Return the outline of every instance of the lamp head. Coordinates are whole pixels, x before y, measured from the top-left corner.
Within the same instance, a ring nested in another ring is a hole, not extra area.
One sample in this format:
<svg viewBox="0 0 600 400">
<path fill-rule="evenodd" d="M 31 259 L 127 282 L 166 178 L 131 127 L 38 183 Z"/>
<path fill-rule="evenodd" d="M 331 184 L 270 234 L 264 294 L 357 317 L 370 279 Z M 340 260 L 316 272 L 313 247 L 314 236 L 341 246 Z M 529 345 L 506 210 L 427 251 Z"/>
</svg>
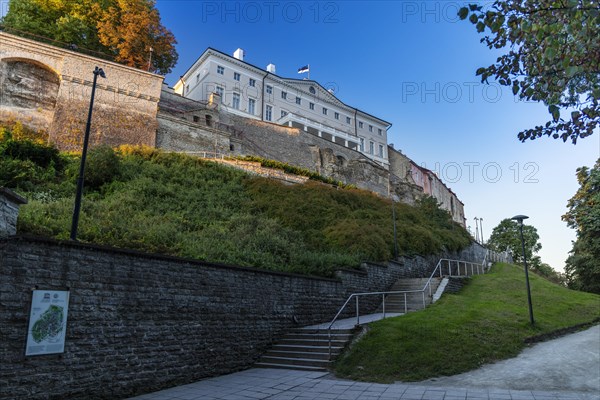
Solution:
<svg viewBox="0 0 600 400">
<path fill-rule="evenodd" d="M 107 78 L 106 77 L 105 73 L 102 68 L 96 67 L 93 74 L 98 75 L 103 78 Z"/>
<path fill-rule="evenodd" d="M 515 220 L 519 222 L 519 224 L 523 225 L 523 220 L 528 219 L 529 217 L 525 215 L 517 215 L 513 217 L 512 216 L 511 220 Z"/>
</svg>

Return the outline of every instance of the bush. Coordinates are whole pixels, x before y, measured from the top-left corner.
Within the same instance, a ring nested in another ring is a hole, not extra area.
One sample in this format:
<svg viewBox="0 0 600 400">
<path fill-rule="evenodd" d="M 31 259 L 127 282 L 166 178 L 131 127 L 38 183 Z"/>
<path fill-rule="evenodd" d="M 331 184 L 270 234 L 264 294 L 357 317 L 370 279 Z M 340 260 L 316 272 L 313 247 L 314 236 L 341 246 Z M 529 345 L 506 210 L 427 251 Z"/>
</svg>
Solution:
<svg viewBox="0 0 600 400">
<path fill-rule="evenodd" d="M 103 185 L 111 182 L 119 178 L 121 169 L 121 163 L 120 159 L 113 149 L 108 146 L 102 145 L 92 149 L 87 156 L 84 177 L 85 187 L 97 190 Z"/>
<path fill-rule="evenodd" d="M 263 178 L 252 177 L 236 169 L 191 157 L 138 146 L 122 146 L 115 151 L 107 147 L 99 147 L 90 151 L 86 173 L 87 190 L 82 203 L 78 237 L 82 241 L 187 257 L 208 261 L 297 273 L 333 276 L 337 268 L 357 268 L 362 260 L 382 261 L 391 257 L 393 252 L 392 211 L 390 201 L 361 190 L 342 190 L 314 182 L 298 185 L 287 185 Z M 28 159 L 3 158 L 0 164 L 0 178 L 12 177 L 11 185 L 27 185 L 29 204 L 23 206 L 18 226 L 20 232 L 68 239 L 73 206 L 74 178 L 80 160 L 61 156 L 68 166 L 63 173 L 57 173 L 51 164 L 45 168 Z M 468 244 L 468 233 L 450 221 L 450 216 L 433 204 L 420 207 L 395 204 L 400 249 L 405 254 L 432 254 L 445 248 L 454 249 Z"/>
<path fill-rule="evenodd" d="M 28 160 L 43 168 L 47 168 L 51 166 L 58 170 L 62 170 L 64 166 L 63 160 L 58 151 L 55 147 L 42 144 L 27 139 L 25 140 L 18 140 L 14 139 L 9 135 L 5 135 L 3 140 L 0 144 L 0 155 L 4 158 L 9 158 L 21 160 Z"/>
</svg>

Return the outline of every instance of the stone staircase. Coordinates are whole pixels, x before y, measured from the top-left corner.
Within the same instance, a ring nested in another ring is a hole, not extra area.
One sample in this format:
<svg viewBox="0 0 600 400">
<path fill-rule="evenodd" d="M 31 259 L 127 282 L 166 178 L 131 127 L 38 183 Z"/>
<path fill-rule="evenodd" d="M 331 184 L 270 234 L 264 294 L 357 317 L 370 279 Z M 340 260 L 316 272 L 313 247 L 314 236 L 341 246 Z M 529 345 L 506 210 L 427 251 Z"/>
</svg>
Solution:
<svg viewBox="0 0 600 400">
<path fill-rule="evenodd" d="M 390 294 L 385 296 L 385 313 L 404 313 L 423 309 L 423 294 L 420 292 L 415 293 L 406 293 L 406 307 L 405 304 L 405 294 Z M 428 278 L 413 278 L 409 279 L 400 279 L 387 291 L 420 291 L 426 285 Z M 442 279 L 435 277 L 431 281 L 431 292 L 432 296 L 429 295 L 429 287 L 425 292 L 425 307 L 431 304 L 433 295 L 439 286 Z M 383 312 L 383 302 L 379 307 L 376 312 L 380 313 Z"/>
<path fill-rule="evenodd" d="M 332 340 L 331 359 L 329 353 L 328 329 L 312 327 L 311 328 L 298 328 L 289 332 L 274 344 L 259 360 L 254 367 L 292 369 L 308 371 L 327 371 L 330 365 L 352 339 L 356 328 L 352 329 L 331 329 Z M 385 297 L 385 314 L 409 312 L 424 309 L 422 292 L 406 293 L 406 306 L 404 294 L 390 294 Z M 399 280 L 387 291 L 421 291 L 426 284 L 429 278 L 409 278 Z M 432 303 L 432 298 L 440 285 L 442 278 L 434 277 L 431 281 L 431 297 L 429 287 L 425 292 L 425 307 Z M 374 313 L 383 313 L 383 303 L 382 303 Z"/>
<path fill-rule="evenodd" d="M 277 368 L 292 369 L 308 371 L 326 371 L 333 361 L 340 353 L 353 337 L 354 329 L 331 329 L 332 342 L 331 353 L 331 361 L 329 358 L 329 346 L 328 333 L 327 329 L 298 328 L 291 331 L 274 344 L 271 349 L 264 354 L 255 366 L 263 368 Z"/>
</svg>

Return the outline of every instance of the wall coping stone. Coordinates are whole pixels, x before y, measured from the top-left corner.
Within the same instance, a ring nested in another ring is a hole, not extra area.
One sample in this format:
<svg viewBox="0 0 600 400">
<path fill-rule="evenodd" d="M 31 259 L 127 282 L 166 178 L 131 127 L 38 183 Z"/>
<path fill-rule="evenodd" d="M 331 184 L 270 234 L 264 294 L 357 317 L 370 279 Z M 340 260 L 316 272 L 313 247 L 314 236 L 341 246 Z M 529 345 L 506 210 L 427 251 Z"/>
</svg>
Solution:
<svg viewBox="0 0 600 400">
<path fill-rule="evenodd" d="M 367 266 L 384 268 L 389 268 L 389 266 L 383 263 L 379 262 L 376 262 L 366 261 L 362 263 L 366 265 Z"/>
<path fill-rule="evenodd" d="M 196 259 L 186 258 L 156 253 L 149 253 L 137 250 L 121 248 L 69 240 L 60 240 L 52 238 L 23 234 L 13 236 L 4 238 L 0 238 L 0 244 L 10 242 L 20 242 L 39 243 L 54 246 L 60 246 L 104 252 L 128 256 L 132 256 L 155 260 L 161 260 L 201 266 L 249 272 L 260 274 L 280 276 L 339 283 L 342 281 L 336 278 L 331 278 L 276 271 L 272 271 L 253 267 L 248 267 L 209 262 Z M 367 271 L 353 270 L 348 269 L 347 271 L 356 272 L 362 274 L 367 274 Z"/>
<path fill-rule="evenodd" d="M 387 262 L 390 263 L 400 267 L 404 267 L 405 265 L 406 264 L 402 261 L 398 260 L 391 260 Z"/>
<path fill-rule="evenodd" d="M 55 46 L 51 44 L 45 43 L 14 34 L 10 34 L 6 32 L 0 31 L 0 36 L 2 36 L 2 41 L 25 42 L 31 47 L 40 48 L 59 56 L 63 53 L 67 53 L 72 57 L 89 60 L 109 65 L 113 68 L 127 70 L 142 74 L 148 76 L 160 78 L 164 83 L 164 76 L 137 68 L 122 64 L 115 61 L 102 59 L 86 54 L 60 47 Z"/>
<path fill-rule="evenodd" d="M 0 195 L 2 195 L 8 199 L 10 201 L 17 204 L 27 204 L 27 199 L 19 195 L 13 191 L 9 189 L 4 187 L 0 187 Z"/>
<path fill-rule="evenodd" d="M 368 272 L 364 270 L 360 269 L 353 269 L 345 268 L 341 268 L 337 270 L 336 269 L 336 273 L 349 273 L 359 275 L 368 275 Z"/>
</svg>

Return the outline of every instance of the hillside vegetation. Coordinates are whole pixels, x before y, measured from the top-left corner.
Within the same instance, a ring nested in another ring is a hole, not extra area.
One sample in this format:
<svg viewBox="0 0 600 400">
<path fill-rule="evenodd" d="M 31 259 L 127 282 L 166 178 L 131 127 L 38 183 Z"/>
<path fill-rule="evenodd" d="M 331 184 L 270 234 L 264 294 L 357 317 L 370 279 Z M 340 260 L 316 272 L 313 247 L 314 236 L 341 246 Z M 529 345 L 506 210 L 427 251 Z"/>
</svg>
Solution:
<svg viewBox="0 0 600 400">
<path fill-rule="evenodd" d="M 232 264 L 292 272 L 331 276 L 334 270 L 343 267 L 357 268 L 363 260 L 385 260 L 393 257 L 392 211 L 390 201 L 358 189 L 341 189 L 315 182 L 299 185 L 285 185 L 275 181 L 251 176 L 239 170 L 191 157 L 147 148 L 125 146 L 115 150 L 100 146 L 88 153 L 84 196 L 77 238 L 82 241 Z M 17 125 L 11 130 L 0 130 L 0 185 L 14 189 L 30 201 L 22 207 L 18 223 L 19 232 L 68 240 L 80 157 L 74 154 L 64 154 L 35 140 Z M 426 198 L 416 207 L 396 203 L 399 249 L 404 254 L 431 254 L 443 249 L 457 250 L 469 244 L 469 233 L 452 221 L 448 213 L 439 209 L 434 199 Z"/>
<path fill-rule="evenodd" d="M 459 294 L 446 294 L 437 302 L 424 310 L 370 324 L 370 331 L 336 363 L 336 375 L 357 380 L 382 382 L 407 381 L 418 381 L 439 376 L 449 376 L 473 370 L 485 364 L 516 356 L 526 345 L 525 339 L 579 324 L 592 322 L 600 317 L 600 296 L 588 293 L 573 291 L 552 283 L 536 275 L 530 275 L 535 327 L 530 327 L 523 268 L 508 264 L 496 264 L 489 274 L 476 276 Z"/>
</svg>

